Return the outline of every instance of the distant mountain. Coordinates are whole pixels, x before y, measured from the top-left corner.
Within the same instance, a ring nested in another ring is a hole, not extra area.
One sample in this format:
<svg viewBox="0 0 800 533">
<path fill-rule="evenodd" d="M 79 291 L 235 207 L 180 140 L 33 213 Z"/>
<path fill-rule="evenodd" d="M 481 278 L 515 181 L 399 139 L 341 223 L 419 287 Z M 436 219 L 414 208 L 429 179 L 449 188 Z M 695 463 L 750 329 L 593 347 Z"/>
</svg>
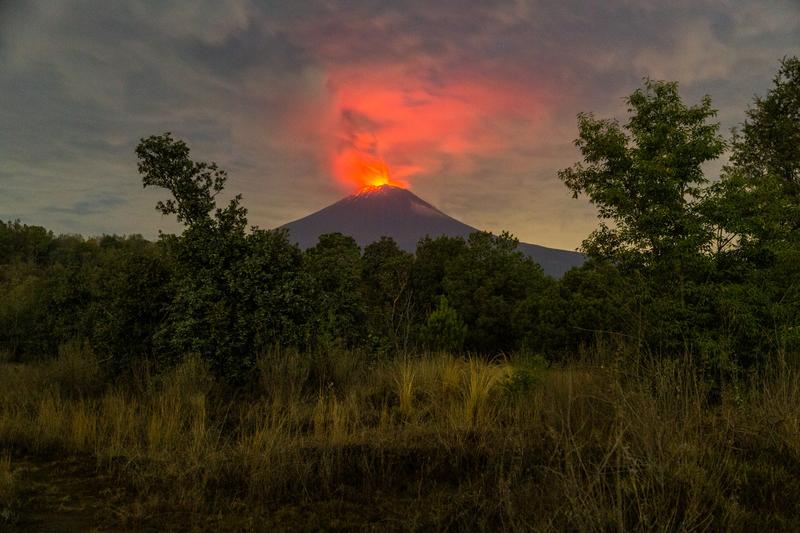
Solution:
<svg viewBox="0 0 800 533">
<path fill-rule="evenodd" d="M 442 235 L 465 237 L 478 230 L 447 215 L 406 189 L 387 185 L 376 187 L 368 187 L 325 208 L 283 226 L 289 230 L 290 238 L 302 248 L 315 246 L 321 234 L 337 232 L 352 236 L 362 248 L 384 236 L 392 237 L 401 249 L 413 252 L 419 240 L 427 235 L 434 237 Z M 548 275 L 559 277 L 572 267 L 579 266 L 584 262 L 584 256 L 580 253 L 544 247 L 534 244 L 520 243 L 518 249 L 539 263 Z"/>
</svg>

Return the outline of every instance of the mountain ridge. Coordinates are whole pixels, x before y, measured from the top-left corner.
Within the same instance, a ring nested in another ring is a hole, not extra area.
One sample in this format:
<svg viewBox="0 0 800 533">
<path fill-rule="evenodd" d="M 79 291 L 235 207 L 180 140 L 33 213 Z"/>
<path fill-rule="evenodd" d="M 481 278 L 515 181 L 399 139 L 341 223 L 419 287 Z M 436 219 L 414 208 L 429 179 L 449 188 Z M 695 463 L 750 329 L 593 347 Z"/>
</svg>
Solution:
<svg viewBox="0 0 800 533">
<path fill-rule="evenodd" d="M 320 210 L 281 226 L 289 231 L 290 239 L 304 249 L 314 246 L 320 234 L 336 232 L 352 236 L 362 248 L 384 236 L 392 237 L 401 249 L 413 252 L 419 240 L 427 235 L 433 237 L 444 235 L 455 237 L 466 237 L 471 233 L 479 230 L 448 215 L 407 189 L 388 185 L 364 188 Z M 578 266 L 584 262 L 584 256 L 579 253 L 520 242 L 518 250 L 539 263 L 548 275 L 559 277 L 572 267 Z"/>
</svg>

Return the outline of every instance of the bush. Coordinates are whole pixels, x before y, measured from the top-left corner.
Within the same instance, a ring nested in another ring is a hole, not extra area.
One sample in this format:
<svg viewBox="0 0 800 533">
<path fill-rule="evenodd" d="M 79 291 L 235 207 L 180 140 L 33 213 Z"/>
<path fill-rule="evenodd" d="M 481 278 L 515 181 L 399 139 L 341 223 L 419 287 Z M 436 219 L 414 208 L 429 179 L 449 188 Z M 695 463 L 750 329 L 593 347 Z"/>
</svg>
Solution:
<svg viewBox="0 0 800 533">
<path fill-rule="evenodd" d="M 445 296 L 440 296 L 436 309 L 429 315 L 425 324 L 420 331 L 420 338 L 423 345 L 434 351 L 445 351 L 458 352 L 462 349 L 467 333 L 467 328 L 461 320 L 456 312 L 449 304 Z"/>
</svg>

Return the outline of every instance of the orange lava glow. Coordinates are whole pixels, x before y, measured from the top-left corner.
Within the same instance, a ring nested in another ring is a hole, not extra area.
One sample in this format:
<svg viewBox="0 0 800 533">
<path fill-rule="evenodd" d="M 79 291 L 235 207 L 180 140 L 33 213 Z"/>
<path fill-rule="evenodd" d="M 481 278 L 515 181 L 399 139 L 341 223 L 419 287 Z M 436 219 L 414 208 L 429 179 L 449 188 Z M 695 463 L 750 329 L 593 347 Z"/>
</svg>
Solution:
<svg viewBox="0 0 800 533">
<path fill-rule="evenodd" d="M 336 175 L 359 188 L 372 187 L 379 187 L 385 185 L 407 188 L 407 183 L 393 178 L 389 167 L 383 160 L 352 148 L 336 155 L 334 162 L 334 171 Z"/>
</svg>

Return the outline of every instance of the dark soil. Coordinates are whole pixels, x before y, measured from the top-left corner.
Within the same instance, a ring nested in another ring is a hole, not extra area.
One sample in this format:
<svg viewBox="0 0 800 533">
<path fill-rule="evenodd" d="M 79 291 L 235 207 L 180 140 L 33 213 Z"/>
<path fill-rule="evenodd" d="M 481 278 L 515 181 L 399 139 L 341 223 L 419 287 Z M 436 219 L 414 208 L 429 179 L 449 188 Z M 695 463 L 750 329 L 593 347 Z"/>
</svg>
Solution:
<svg viewBox="0 0 800 533">
<path fill-rule="evenodd" d="M 28 456 L 13 456 L 12 467 L 17 487 L 17 505 L 10 523 L 0 524 L 0 530 L 13 531 L 66 532 L 125 531 L 126 527 L 120 527 L 117 510 L 125 494 L 110 477 L 98 470 L 93 460 L 87 457 L 47 458 Z"/>
</svg>

